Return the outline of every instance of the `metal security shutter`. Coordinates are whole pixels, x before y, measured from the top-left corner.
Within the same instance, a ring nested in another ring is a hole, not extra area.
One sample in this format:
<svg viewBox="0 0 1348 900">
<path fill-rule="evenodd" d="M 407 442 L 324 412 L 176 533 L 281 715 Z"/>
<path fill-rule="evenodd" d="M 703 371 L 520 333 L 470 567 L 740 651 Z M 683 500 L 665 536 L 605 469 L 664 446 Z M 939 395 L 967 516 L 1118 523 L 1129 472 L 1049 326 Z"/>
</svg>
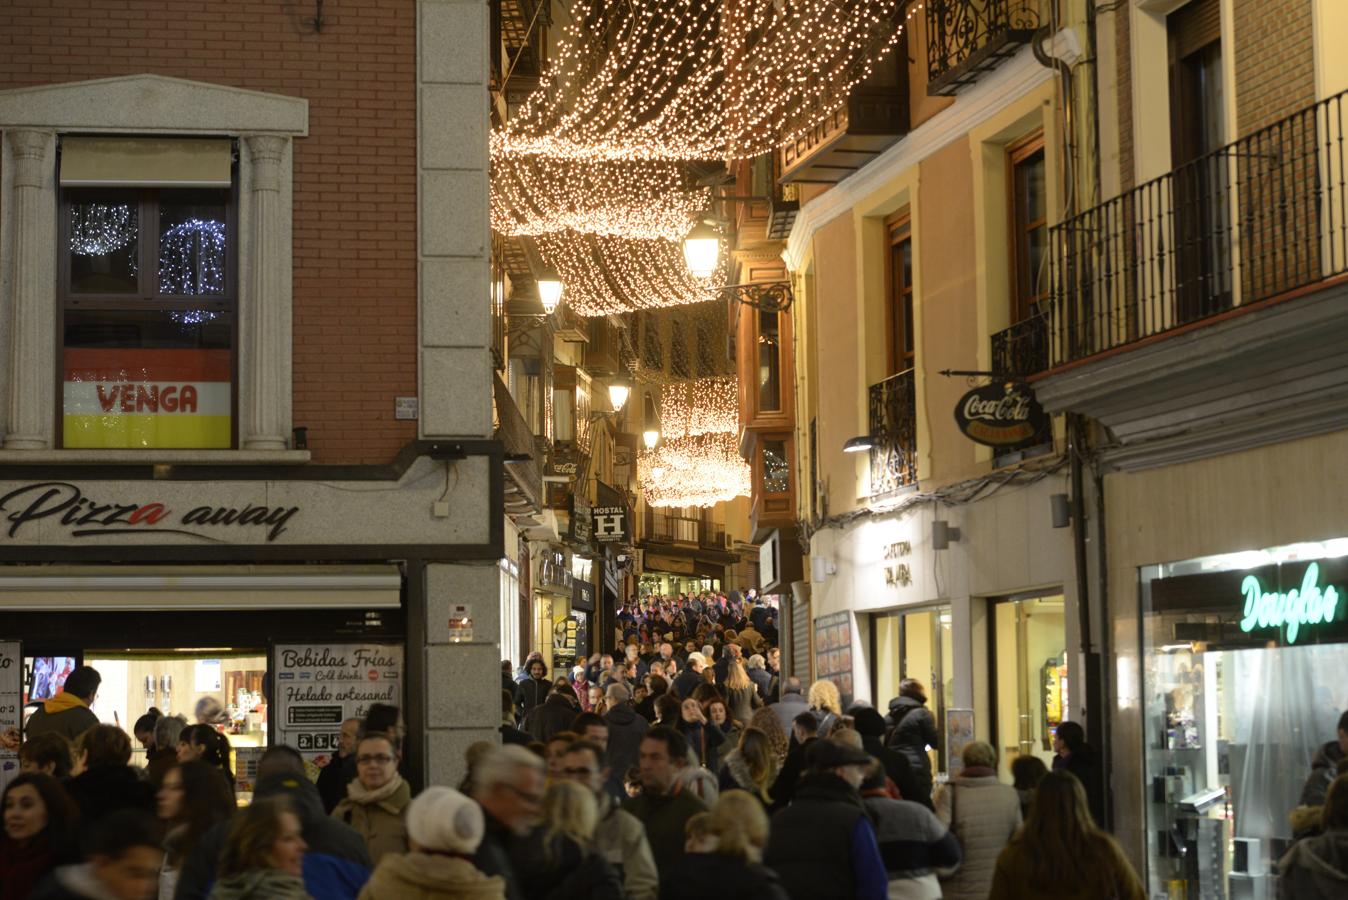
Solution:
<svg viewBox="0 0 1348 900">
<path fill-rule="evenodd" d="M 788 674 L 799 678 L 805 683 L 812 681 L 811 626 L 812 622 L 810 592 L 812 587 L 806 582 L 793 582 L 792 587 L 790 634 L 791 646 Z"/>
</svg>

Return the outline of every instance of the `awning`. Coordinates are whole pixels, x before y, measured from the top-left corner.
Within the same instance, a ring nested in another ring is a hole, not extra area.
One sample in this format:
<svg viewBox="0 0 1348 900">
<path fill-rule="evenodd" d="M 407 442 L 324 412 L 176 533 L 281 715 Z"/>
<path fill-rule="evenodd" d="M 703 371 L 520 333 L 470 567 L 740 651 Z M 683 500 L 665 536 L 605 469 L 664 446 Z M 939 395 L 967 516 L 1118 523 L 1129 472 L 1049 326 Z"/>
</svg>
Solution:
<svg viewBox="0 0 1348 900">
<path fill-rule="evenodd" d="M 241 566 L 225 567 L 148 566 L 140 567 L 44 566 L 8 567 L 0 570 L 0 611 L 178 611 L 259 610 L 313 608 L 396 608 L 400 607 L 402 576 L 396 565 L 369 566 Z"/>
</svg>

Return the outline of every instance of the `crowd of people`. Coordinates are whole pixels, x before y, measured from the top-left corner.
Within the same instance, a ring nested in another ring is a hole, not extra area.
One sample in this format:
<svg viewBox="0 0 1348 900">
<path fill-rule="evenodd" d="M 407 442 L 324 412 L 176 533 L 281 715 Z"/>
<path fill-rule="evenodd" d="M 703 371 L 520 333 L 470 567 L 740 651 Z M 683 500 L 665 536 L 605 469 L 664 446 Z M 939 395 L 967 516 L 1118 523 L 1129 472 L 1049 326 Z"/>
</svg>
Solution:
<svg viewBox="0 0 1348 900">
<path fill-rule="evenodd" d="M 614 653 L 596 655 L 555 681 L 541 656 L 502 665 L 500 740 L 469 746 L 463 782 L 411 791 L 399 709 L 380 705 L 341 726 L 339 751 L 312 782 L 299 752 L 287 746 L 270 746 L 259 761 L 251 804 L 238 809 L 228 743 L 208 708 L 197 708 L 197 722 L 150 712 L 134 724 L 133 737 L 146 749 L 146 766 L 132 766 L 131 736 L 91 715 L 99 674 L 83 667 L 70 674 L 64 701 L 48 702 L 30 721 L 19 753 L 23 771 L 3 789 L 0 900 L 326 900 L 448 898 L 481 900 L 679 900 L 710 894 L 755 900 L 992 898 L 996 900 L 1145 900 L 1147 893 L 1118 844 L 1097 822 L 1103 779 L 1097 756 L 1074 722 L 1058 727 L 1053 765 L 1027 755 L 1011 761 L 1012 783 L 1002 781 L 996 749 L 978 740 L 963 746 L 954 778 L 934 779 L 928 750 L 940 740 L 922 683 L 905 678 L 886 714 L 864 703 L 845 708 L 832 681 L 804 685 L 778 670 L 775 611 L 753 599 L 706 596 L 646 599 L 625 609 Z M 1341 772 L 1348 745 L 1347 713 L 1297 811 L 1300 840 L 1281 862 L 1280 897 L 1301 899 L 1348 897 L 1348 775 Z"/>
</svg>

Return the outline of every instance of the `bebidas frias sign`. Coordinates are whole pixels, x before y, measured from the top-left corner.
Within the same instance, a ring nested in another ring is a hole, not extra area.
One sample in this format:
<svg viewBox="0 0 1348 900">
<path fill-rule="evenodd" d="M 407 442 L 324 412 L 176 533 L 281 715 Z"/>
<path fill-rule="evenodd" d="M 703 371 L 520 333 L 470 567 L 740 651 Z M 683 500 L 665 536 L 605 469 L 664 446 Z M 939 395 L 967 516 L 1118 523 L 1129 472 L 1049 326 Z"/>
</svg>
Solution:
<svg viewBox="0 0 1348 900">
<path fill-rule="evenodd" d="M 1045 430 L 1048 423 L 1047 416 L 1027 385 L 1015 382 L 1000 382 L 973 389 L 961 398 L 955 410 L 955 419 L 960 430 L 972 440 L 992 447 L 1009 448 L 1025 444 Z"/>
<path fill-rule="evenodd" d="M 223 542 L 228 538 L 203 529 L 238 528 L 264 528 L 266 542 L 272 542 L 285 531 L 288 521 L 299 511 L 299 507 L 274 506 L 247 504 L 242 506 L 200 505 L 179 509 L 151 497 L 139 502 L 102 502 L 98 497 L 86 495 L 79 486 L 66 482 L 52 481 L 25 485 L 0 496 L 0 522 L 7 522 L 6 536 L 13 538 L 32 523 L 52 519 L 68 529 L 70 538 L 116 535 L 166 534 Z"/>
</svg>

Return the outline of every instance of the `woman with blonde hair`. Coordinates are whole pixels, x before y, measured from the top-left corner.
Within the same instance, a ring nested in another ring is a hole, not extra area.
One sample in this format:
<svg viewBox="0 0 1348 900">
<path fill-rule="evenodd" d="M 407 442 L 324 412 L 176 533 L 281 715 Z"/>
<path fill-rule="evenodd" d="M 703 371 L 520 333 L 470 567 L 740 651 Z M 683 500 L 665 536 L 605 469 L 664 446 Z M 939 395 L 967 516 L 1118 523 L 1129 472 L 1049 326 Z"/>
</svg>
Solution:
<svg viewBox="0 0 1348 900">
<path fill-rule="evenodd" d="M 743 900 L 788 900 L 788 895 L 781 885 L 776 873 L 761 864 L 762 851 L 769 833 L 768 817 L 760 801 L 747 792 L 736 789 L 721 794 L 711 812 L 694 817 L 687 823 L 689 834 L 688 850 L 678 866 L 661 878 L 660 900 L 683 900 L 702 895 L 739 898 Z"/>
<path fill-rule="evenodd" d="M 838 688 L 832 681 L 822 679 L 812 683 L 808 691 L 807 700 L 819 723 L 818 733 L 822 736 L 829 735 L 837 719 L 842 715 L 841 700 Z"/>
<path fill-rule="evenodd" d="M 1086 792 L 1079 780 L 1067 772 L 1051 772 L 1041 780 L 1024 826 L 998 855 L 988 900 L 1093 900 L 1107 897 L 1116 900 L 1146 900 L 1147 893 L 1115 840 L 1096 825 L 1089 811 Z"/>
<path fill-rule="evenodd" d="M 599 808 L 593 793 L 588 788 L 571 781 L 563 780 L 552 783 L 545 793 L 542 806 L 543 826 L 527 839 L 520 858 L 536 861 L 536 865 L 519 873 L 522 896 L 547 896 L 551 900 L 621 900 L 624 896 L 621 878 L 603 856 L 595 851 L 594 838 L 599 822 Z"/>
<path fill-rule="evenodd" d="M 770 790 L 780 771 L 780 766 L 767 735 L 753 728 L 744 731 L 738 746 L 727 754 L 721 770 L 719 782 L 721 791 L 741 789 L 758 798 L 765 807 L 772 803 Z"/>
<path fill-rule="evenodd" d="M 763 705 L 756 687 L 739 659 L 732 656 L 727 661 L 727 668 L 724 683 L 719 686 L 726 701 L 728 712 L 732 717 L 742 723 L 747 722 L 751 719 L 754 709 Z"/>
</svg>

